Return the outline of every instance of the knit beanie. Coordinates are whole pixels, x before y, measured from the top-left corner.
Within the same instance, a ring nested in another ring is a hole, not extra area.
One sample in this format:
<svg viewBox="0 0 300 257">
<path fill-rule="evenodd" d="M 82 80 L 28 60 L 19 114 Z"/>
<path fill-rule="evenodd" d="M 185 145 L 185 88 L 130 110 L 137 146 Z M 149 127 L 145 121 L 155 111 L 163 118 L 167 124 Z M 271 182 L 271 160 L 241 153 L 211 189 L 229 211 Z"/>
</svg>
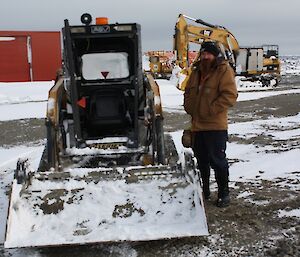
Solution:
<svg viewBox="0 0 300 257">
<path fill-rule="evenodd" d="M 206 41 L 202 43 L 201 46 L 200 52 L 204 52 L 205 51 L 210 53 L 217 57 L 219 55 L 220 51 L 219 47 L 217 46 L 215 42 L 207 41 Z"/>
</svg>

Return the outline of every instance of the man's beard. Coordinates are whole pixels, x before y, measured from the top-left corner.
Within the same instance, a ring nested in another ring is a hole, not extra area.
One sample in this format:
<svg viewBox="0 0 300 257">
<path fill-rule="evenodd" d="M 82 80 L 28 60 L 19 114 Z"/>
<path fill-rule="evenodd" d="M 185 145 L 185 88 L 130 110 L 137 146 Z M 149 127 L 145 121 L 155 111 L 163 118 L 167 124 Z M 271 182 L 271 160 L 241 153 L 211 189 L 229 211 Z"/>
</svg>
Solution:
<svg viewBox="0 0 300 257">
<path fill-rule="evenodd" d="M 200 62 L 200 70 L 201 70 L 203 74 L 205 74 L 209 73 L 209 71 L 215 67 L 216 67 L 217 63 L 216 59 L 215 59 L 212 61 L 206 59 L 202 59 Z"/>
</svg>

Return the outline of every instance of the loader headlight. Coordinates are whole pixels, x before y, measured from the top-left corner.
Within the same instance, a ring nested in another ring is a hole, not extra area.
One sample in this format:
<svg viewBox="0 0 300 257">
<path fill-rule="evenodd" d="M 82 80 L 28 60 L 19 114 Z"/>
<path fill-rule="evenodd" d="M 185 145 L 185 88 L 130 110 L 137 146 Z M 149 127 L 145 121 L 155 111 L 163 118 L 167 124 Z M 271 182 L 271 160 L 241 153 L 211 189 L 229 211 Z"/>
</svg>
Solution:
<svg viewBox="0 0 300 257">
<path fill-rule="evenodd" d="M 92 20 L 92 16 L 88 13 L 83 13 L 85 14 L 82 14 L 81 18 L 81 22 L 86 25 L 89 25 L 90 24 Z"/>
</svg>

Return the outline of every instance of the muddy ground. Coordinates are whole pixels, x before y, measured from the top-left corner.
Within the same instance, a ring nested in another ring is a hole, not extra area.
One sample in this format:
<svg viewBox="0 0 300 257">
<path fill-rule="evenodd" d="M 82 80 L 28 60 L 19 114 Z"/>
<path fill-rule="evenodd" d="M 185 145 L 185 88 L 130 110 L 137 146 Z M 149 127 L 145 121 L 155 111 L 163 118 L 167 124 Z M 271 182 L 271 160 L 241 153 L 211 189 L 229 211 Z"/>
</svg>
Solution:
<svg viewBox="0 0 300 257">
<path fill-rule="evenodd" d="M 169 256 L 300 256 L 300 227 L 299 218 L 293 217 L 278 218 L 279 209 L 295 209 L 300 208 L 300 192 L 293 189 L 291 185 L 300 184 L 300 171 L 296 171 L 299 179 L 292 180 L 278 179 L 271 182 L 259 179 L 248 183 L 230 182 L 232 203 L 228 208 L 217 208 L 214 204 L 216 192 L 214 190 L 212 199 L 206 202 L 206 207 L 210 236 L 149 242 L 103 244 L 91 246 L 65 248 L 5 250 L 0 246 L 0 256 L 12 256 L 16 257 L 33 256 L 65 257 L 116 256 L 142 256 L 146 257 Z M 240 102 L 229 112 L 230 122 L 241 122 L 262 119 L 266 119 L 271 116 L 278 117 L 292 116 L 300 112 L 300 94 L 282 95 L 256 100 Z M 0 145 L 8 147 L 23 144 L 40 144 L 45 138 L 44 120 L 34 119 L 20 121 L 0 122 Z M 165 113 L 166 130 L 171 132 L 182 128 L 184 123 L 188 122 L 187 116 L 179 113 Z M 293 88 L 300 88 L 299 78 L 284 78 L 277 90 Z M 245 190 L 254 193 L 246 198 L 235 198 Z M 269 144 L 269 139 L 262 139 L 250 143 Z M 229 141 L 233 142 L 242 140 L 231 136 Z M 297 139 L 296 146 L 299 147 L 300 139 Z"/>
</svg>

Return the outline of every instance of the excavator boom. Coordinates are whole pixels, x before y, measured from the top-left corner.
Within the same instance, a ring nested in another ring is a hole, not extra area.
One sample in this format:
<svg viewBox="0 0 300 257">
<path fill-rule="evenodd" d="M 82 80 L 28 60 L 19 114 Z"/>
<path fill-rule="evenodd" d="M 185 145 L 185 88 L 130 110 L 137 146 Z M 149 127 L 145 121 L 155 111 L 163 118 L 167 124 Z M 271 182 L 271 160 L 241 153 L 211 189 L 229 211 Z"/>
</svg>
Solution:
<svg viewBox="0 0 300 257">
<path fill-rule="evenodd" d="M 190 43 L 197 44 L 201 44 L 205 41 L 212 41 L 217 42 L 225 58 L 228 59 L 232 66 L 235 66 L 235 61 L 239 50 L 239 46 L 238 42 L 232 33 L 224 27 L 217 25 L 213 25 L 204 21 L 200 19 L 195 19 L 185 15 L 180 14 L 178 18 L 177 22 L 175 26 L 174 43 L 174 49 L 177 54 L 177 64 L 182 70 L 181 74 L 184 74 L 186 77 L 177 86 L 179 89 L 184 90 L 191 70 L 192 64 L 188 58 L 189 48 Z M 193 24 L 191 24 L 187 21 L 192 21 Z M 199 59 L 199 55 L 195 60 L 195 61 Z"/>
<path fill-rule="evenodd" d="M 189 44 L 191 43 L 200 44 L 205 41 L 214 41 L 218 43 L 225 53 L 225 50 L 235 54 L 236 56 L 239 49 L 239 45 L 238 42 L 232 33 L 225 28 L 221 26 L 215 25 L 210 24 L 199 19 L 195 19 L 185 15 L 180 14 L 178 18 L 177 22 L 175 26 L 174 43 L 174 50 L 177 51 L 177 60 L 179 67 L 187 69 L 190 65 L 188 58 Z M 188 23 L 187 20 L 190 20 L 196 23 L 200 24 L 205 26 L 192 25 Z"/>
</svg>

